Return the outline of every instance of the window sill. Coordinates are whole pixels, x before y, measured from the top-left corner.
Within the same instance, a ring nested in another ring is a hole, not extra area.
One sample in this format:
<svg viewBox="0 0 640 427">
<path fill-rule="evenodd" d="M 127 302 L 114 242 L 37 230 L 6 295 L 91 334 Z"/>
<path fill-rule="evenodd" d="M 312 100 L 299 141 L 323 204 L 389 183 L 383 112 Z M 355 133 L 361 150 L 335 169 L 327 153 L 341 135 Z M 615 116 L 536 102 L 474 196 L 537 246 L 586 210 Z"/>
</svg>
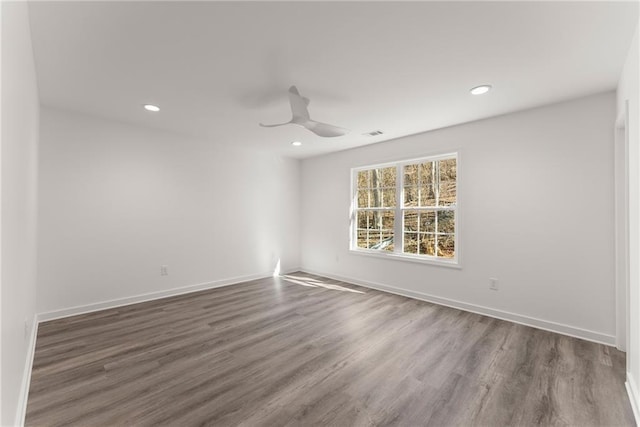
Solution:
<svg viewBox="0 0 640 427">
<path fill-rule="evenodd" d="M 463 269 L 458 260 L 451 260 L 427 258 L 389 252 L 385 252 L 357 249 L 349 249 L 350 253 L 357 255 L 367 256 L 372 257 L 385 259 L 418 263 L 448 268 Z"/>
</svg>

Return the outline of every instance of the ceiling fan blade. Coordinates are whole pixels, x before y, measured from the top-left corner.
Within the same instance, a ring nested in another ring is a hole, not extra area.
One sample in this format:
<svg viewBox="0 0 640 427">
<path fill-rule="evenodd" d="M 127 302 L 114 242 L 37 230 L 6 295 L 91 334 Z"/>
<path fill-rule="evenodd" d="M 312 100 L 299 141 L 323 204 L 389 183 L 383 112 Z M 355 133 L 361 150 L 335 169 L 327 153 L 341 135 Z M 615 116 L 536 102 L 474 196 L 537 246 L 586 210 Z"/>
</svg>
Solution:
<svg viewBox="0 0 640 427">
<path fill-rule="evenodd" d="M 306 128 L 317 135 L 323 137 L 335 137 L 342 136 L 348 133 L 349 130 L 339 127 L 311 120 L 310 120 L 302 126 Z"/>
<path fill-rule="evenodd" d="M 309 114 L 307 107 L 309 103 L 309 99 L 301 96 L 296 86 L 290 86 L 288 93 L 292 114 L 292 118 L 288 123 L 272 124 L 258 124 L 263 127 L 276 127 L 291 124 L 303 127 L 321 137 L 337 137 L 347 134 L 349 130 L 336 126 L 311 120 Z"/>
<path fill-rule="evenodd" d="M 289 90 L 289 99 L 294 120 L 297 119 L 309 120 L 309 113 L 307 107 L 308 103 L 308 99 L 302 97 L 295 86 L 291 86 Z"/>
<path fill-rule="evenodd" d="M 277 127 L 290 124 L 292 123 L 290 120 L 290 122 L 275 124 L 266 124 L 260 123 L 258 124 L 262 127 Z"/>
</svg>

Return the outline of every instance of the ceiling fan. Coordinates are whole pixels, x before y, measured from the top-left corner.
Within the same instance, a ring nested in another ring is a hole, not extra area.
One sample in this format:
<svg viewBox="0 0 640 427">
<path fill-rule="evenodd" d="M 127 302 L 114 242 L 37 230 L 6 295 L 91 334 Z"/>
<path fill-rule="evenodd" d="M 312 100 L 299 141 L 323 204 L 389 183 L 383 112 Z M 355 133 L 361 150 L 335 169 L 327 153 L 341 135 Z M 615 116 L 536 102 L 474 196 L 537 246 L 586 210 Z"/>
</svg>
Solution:
<svg viewBox="0 0 640 427">
<path fill-rule="evenodd" d="M 301 96 L 295 85 L 289 88 L 288 94 L 292 112 L 292 118 L 289 122 L 277 124 L 267 124 L 267 125 L 260 123 L 260 126 L 265 127 L 274 127 L 292 124 L 300 126 L 305 128 L 319 136 L 324 137 L 335 137 L 344 135 L 349 132 L 347 129 L 323 123 L 310 119 L 309 113 L 307 107 L 309 104 L 309 99 Z"/>
</svg>

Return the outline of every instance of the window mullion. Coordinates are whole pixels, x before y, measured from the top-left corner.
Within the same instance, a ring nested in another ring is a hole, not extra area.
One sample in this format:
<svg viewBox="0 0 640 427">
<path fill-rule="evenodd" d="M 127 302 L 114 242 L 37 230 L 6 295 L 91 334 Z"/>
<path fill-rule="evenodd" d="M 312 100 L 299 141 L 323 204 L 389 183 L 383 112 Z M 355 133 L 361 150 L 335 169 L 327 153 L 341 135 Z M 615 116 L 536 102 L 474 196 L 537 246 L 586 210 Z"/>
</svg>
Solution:
<svg viewBox="0 0 640 427">
<path fill-rule="evenodd" d="M 400 163 L 396 167 L 396 199 L 394 219 L 394 253 L 401 254 L 404 240 L 403 234 L 403 211 L 402 207 L 404 202 L 403 195 L 403 179 L 404 181 L 403 167 Z"/>
</svg>

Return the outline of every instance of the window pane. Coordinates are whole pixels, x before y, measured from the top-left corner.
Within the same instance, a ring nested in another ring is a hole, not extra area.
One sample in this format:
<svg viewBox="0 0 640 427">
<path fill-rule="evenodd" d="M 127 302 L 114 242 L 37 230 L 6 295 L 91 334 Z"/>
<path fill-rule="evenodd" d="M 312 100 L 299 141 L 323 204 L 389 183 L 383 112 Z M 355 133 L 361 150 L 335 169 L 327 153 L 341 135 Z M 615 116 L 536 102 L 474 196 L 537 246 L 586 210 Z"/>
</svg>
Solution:
<svg viewBox="0 0 640 427">
<path fill-rule="evenodd" d="M 435 215 L 436 215 L 434 211 L 421 211 L 420 214 L 420 232 L 426 232 L 435 233 Z"/>
<path fill-rule="evenodd" d="M 409 253 L 416 254 L 417 252 L 418 241 L 417 240 L 417 233 L 405 233 L 404 238 L 404 245 L 403 252 L 405 253 Z"/>
<path fill-rule="evenodd" d="M 358 190 L 358 199 L 357 203 L 359 208 L 368 207 L 368 191 L 366 190 Z"/>
<path fill-rule="evenodd" d="M 457 170 L 456 159 L 448 159 L 439 161 L 440 182 L 451 181 L 456 181 L 457 175 Z"/>
<path fill-rule="evenodd" d="M 381 172 L 382 181 L 381 184 L 382 187 L 395 188 L 396 184 L 396 166 L 382 169 Z"/>
<path fill-rule="evenodd" d="M 382 213 L 382 229 L 384 230 L 393 231 L 394 227 L 394 218 L 395 212 L 390 212 L 386 211 Z"/>
<path fill-rule="evenodd" d="M 375 188 L 369 191 L 369 197 L 370 207 L 382 207 L 382 189 L 378 188 Z"/>
<path fill-rule="evenodd" d="M 368 226 L 369 230 L 379 230 L 380 228 L 380 213 L 375 211 L 370 211 L 366 213 L 369 218 L 369 222 Z"/>
<path fill-rule="evenodd" d="M 365 170 L 367 171 L 359 171 L 358 174 L 357 183 L 357 187 L 361 189 L 363 188 L 367 188 L 370 186 L 369 183 L 370 170 Z"/>
<path fill-rule="evenodd" d="M 439 189 L 439 206 L 448 206 L 456 204 L 456 182 L 448 182 L 440 184 Z"/>
<path fill-rule="evenodd" d="M 453 235 L 438 235 L 438 256 L 445 258 L 454 258 L 455 254 L 455 240 Z"/>
<path fill-rule="evenodd" d="M 418 164 L 408 165 L 404 166 L 404 186 L 418 186 Z"/>
<path fill-rule="evenodd" d="M 357 214 L 357 228 L 360 229 L 364 229 L 368 228 L 367 221 L 367 214 L 369 214 L 365 211 L 358 211 Z"/>
<path fill-rule="evenodd" d="M 435 196 L 434 189 L 433 185 L 428 185 L 420 187 L 420 206 L 435 206 Z"/>
<path fill-rule="evenodd" d="M 368 247 L 371 249 L 377 249 L 375 246 L 380 244 L 381 240 L 381 232 L 377 231 L 374 231 L 370 230 L 369 232 Z"/>
<path fill-rule="evenodd" d="M 434 162 L 427 162 L 419 165 L 419 169 L 420 183 L 422 185 L 431 184 L 435 184 L 435 175 Z"/>
<path fill-rule="evenodd" d="M 412 231 L 416 232 L 418 229 L 418 212 L 416 211 L 405 211 L 404 214 L 404 230 L 407 231 Z"/>
<path fill-rule="evenodd" d="M 369 227 L 370 231 L 371 229 L 380 230 L 382 227 L 382 212 L 375 211 L 371 211 L 373 212 L 370 212 Z"/>
<path fill-rule="evenodd" d="M 380 170 L 378 169 L 374 169 L 370 170 L 370 178 L 369 187 L 372 188 L 376 188 L 380 186 L 380 178 L 381 180 L 380 174 Z"/>
<path fill-rule="evenodd" d="M 383 203 L 384 207 L 395 207 L 396 203 L 396 190 L 397 189 L 394 188 L 390 189 L 384 189 L 383 192 Z"/>
<path fill-rule="evenodd" d="M 379 188 L 388 187 L 395 188 L 396 184 L 396 167 L 388 167 L 390 168 L 372 169 L 370 172 L 370 188 Z"/>
<path fill-rule="evenodd" d="M 420 233 L 419 249 L 419 253 L 421 254 L 433 256 L 435 255 L 435 235 L 433 234 Z"/>
<path fill-rule="evenodd" d="M 378 241 L 370 241 L 369 249 L 387 251 L 393 251 L 393 233 L 382 233 L 382 240 Z"/>
<path fill-rule="evenodd" d="M 405 187 L 404 190 L 404 206 L 409 207 L 414 207 L 418 205 L 418 188 L 416 187 Z"/>
<path fill-rule="evenodd" d="M 437 211 L 438 225 L 438 233 L 447 233 L 451 234 L 455 232 L 455 215 L 454 211 Z"/>
<path fill-rule="evenodd" d="M 365 230 L 358 230 L 357 235 L 357 246 L 360 248 L 366 248 L 368 247 L 367 242 L 367 231 Z"/>
<path fill-rule="evenodd" d="M 393 252 L 394 248 L 394 240 L 393 231 L 382 232 L 382 240 L 378 249 L 380 249 L 386 251 Z"/>
</svg>

